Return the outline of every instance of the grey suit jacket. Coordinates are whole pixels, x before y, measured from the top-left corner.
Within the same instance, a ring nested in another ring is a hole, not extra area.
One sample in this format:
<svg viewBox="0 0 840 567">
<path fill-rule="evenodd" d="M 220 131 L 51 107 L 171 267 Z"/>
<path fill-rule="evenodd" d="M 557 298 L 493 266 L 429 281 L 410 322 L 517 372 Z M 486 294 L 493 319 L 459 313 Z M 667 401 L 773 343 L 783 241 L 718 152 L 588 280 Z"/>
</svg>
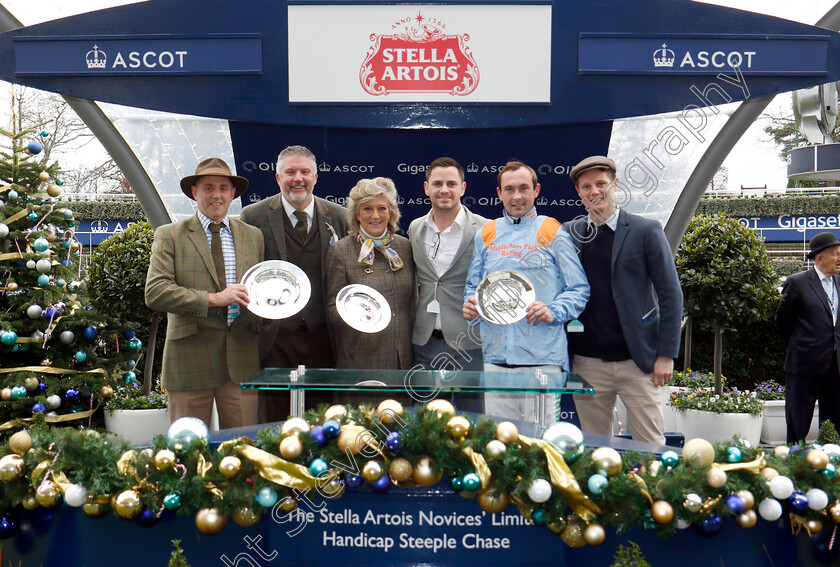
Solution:
<svg viewBox="0 0 840 567">
<path fill-rule="evenodd" d="M 288 260 L 286 246 L 285 224 L 288 218 L 282 203 L 282 197 L 280 192 L 273 197 L 244 207 L 239 219 L 262 230 L 265 243 L 265 260 Z M 311 286 L 320 285 L 325 290 L 327 267 L 327 252 L 332 240 L 337 241 L 344 237 L 348 231 L 346 216 L 346 208 L 315 196 L 316 221 L 319 225 L 321 250 L 321 271 L 322 277 L 320 282 L 311 281 Z M 261 359 L 269 353 L 282 326 L 279 321 L 263 320 L 259 337 L 259 355 Z M 337 238 L 333 239 L 333 233 Z"/>
<path fill-rule="evenodd" d="M 426 345 L 434 328 L 436 314 L 428 312 L 428 305 L 436 297 L 440 305 L 440 313 L 443 333 L 448 345 L 454 348 L 464 350 L 480 349 L 480 331 L 478 325 L 470 329 L 462 313 L 464 287 L 472 256 L 475 233 L 489 221 L 485 218 L 472 213 L 465 207 L 466 221 L 462 240 L 450 267 L 443 275 L 438 276 L 423 243 L 423 233 L 426 229 L 425 216 L 416 219 L 410 224 L 408 232 L 416 268 L 419 295 L 412 338 L 412 343 L 419 346 Z"/>
<path fill-rule="evenodd" d="M 683 296 L 671 251 L 663 231 L 658 222 L 620 210 L 614 238 L 611 259 L 611 277 L 612 291 L 626 343 L 633 360 L 644 373 L 651 373 L 656 356 L 676 358 L 679 353 L 681 324 L 683 313 Z M 587 245 L 587 222 L 585 216 L 564 224 L 578 250 Z M 598 308 L 590 304 L 585 309 Z"/>
</svg>

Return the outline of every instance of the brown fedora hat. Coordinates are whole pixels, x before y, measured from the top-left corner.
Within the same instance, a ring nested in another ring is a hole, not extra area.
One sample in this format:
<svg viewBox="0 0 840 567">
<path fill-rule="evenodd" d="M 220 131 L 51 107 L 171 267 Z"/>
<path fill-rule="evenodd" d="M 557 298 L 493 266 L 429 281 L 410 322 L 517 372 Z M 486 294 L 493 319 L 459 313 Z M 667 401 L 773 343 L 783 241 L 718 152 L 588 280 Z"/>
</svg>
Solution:
<svg viewBox="0 0 840 567">
<path fill-rule="evenodd" d="M 196 168 L 194 175 L 187 176 L 181 179 L 180 185 L 185 195 L 194 200 L 192 193 L 192 187 L 199 178 L 205 176 L 222 176 L 229 177 L 236 191 L 234 197 L 239 197 L 247 190 L 249 182 L 246 178 L 233 175 L 227 163 L 222 159 L 213 157 L 201 161 Z"/>
</svg>

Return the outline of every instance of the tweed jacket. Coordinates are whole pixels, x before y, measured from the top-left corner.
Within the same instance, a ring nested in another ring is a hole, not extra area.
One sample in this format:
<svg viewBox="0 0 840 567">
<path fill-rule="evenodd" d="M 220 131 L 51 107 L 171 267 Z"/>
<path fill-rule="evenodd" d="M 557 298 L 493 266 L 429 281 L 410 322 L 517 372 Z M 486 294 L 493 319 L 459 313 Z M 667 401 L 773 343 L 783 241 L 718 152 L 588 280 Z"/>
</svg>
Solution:
<svg viewBox="0 0 840 567">
<path fill-rule="evenodd" d="M 259 370 L 256 341 L 257 319 L 247 308 L 241 308 L 239 315 L 228 328 L 224 308 L 209 309 L 209 294 L 221 291 L 226 285 L 218 281 L 207 237 L 198 218 L 196 214 L 188 219 L 156 228 L 145 289 L 145 301 L 150 308 L 168 313 L 168 321 L 163 358 L 162 383 L 165 388 L 173 390 L 190 390 L 221 386 L 228 378 L 238 384 Z M 233 236 L 236 259 L 236 278 L 238 282 L 251 266 L 263 260 L 264 249 L 261 231 L 231 218 L 230 223 Z"/>
<path fill-rule="evenodd" d="M 404 267 L 392 273 L 384 253 L 374 251 L 374 262 L 372 266 L 361 266 L 358 261 L 361 246 L 354 235 L 349 235 L 330 248 L 327 259 L 330 269 L 327 275 L 327 285 L 326 289 L 328 318 L 336 336 L 336 364 L 338 368 L 373 369 L 408 369 L 412 367 L 413 357 L 411 338 L 417 300 L 417 290 L 415 280 L 415 266 L 408 239 L 398 235 L 394 236 L 392 245 L 404 263 Z M 336 296 L 343 287 L 350 284 L 363 284 L 378 290 L 389 303 L 392 314 L 388 327 L 379 333 L 368 334 L 357 331 L 346 324 L 340 317 L 336 308 Z"/>
<path fill-rule="evenodd" d="M 244 207 L 239 219 L 262 230 L 265 243 L 265 260 L 287 260 L 285 224 L 288 218 L 282 203 L 282 196 L 279 192 L 273 197 Z M 315 196 L 315 221 L 319 223 L 321 258 L 321 270 L 322 278 L 320 282 L 309 282 L 313 285 L 321 285 L 324 290 L 327 269 L 327 252 L 331 244 L 344 237 L 348 231 L 346 216 L 346 208 Z M 261 359 L 268 355 L 282 327 L 281 321 L 262 319 L 259 340 L 259 354 Z"/>
<path fill-rule="evenodd" d="M 462 240 L 450 266 L 444 274 L 438 275 L 424 246 L 424 231 L 428 229 L 425 223 L 426 215 L 416 219 L 410 224 L 408 232 L 416 268 L 419 291 L 412 343 L 421 347 L 428 342 L 435 325 L 436 315 L 428 311 L 428 304 L 436 298 L 440 305 L 440 314 L 443 334 L 448 345 L 453 348 L 463 350 L 480 349 L 480 328 L 476 326 L 470 329 L 462 314 L 463 292 L 473 251 L 473 243 L 476 231 L 487 223 L 488 219 L 472 213 L 465 206 L 466 219 Z"/>
</svg>

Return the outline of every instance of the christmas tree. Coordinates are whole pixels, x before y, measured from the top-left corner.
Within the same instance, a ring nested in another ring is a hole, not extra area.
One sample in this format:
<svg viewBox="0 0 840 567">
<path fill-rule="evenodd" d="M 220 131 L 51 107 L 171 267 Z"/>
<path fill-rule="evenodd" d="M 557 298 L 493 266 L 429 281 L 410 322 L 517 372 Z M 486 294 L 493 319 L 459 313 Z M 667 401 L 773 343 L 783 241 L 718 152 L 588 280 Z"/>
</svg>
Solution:
<svg viewBox="0 0 840 567">
<path fill-rule="evenodd" d="M 46 157 L 38 159 L 49 132 L 29 129 L 15 131 L 0 130 L 0 285 L 0 431 L 9 427 L 11 419 L 32 417 L 34 412 L 45 412 L 47 422 L 80 420 L 79 425 L 86 425 L 101 400 L 110 396 L 116 383 L 137 381 L 133 370 L 141 345 L 130 329 L 124 329 L 87 305 L 80 262 L 81 246 L 74 234 L 76 223 L 72 210 L 59 199 L 61 192 L 60 170 L 57 163 L 48 164 Z"/>
</svg>

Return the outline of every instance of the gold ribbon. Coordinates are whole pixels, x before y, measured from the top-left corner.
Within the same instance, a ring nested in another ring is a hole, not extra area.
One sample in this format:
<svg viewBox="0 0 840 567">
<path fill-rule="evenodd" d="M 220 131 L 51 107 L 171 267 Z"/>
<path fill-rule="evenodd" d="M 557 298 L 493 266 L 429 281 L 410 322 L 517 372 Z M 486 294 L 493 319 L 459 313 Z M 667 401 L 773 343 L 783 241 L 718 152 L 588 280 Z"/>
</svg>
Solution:
<svg viewBox="0 0 840 567">
<path fill-rule="evenodd" d="M 38 478 L 43 475 L 50 466 L 50 461 L 44 460 L 38 464 L 30 475 L 34 486 L 37 486 L 39 483 Z"/>
<path fill-rule="evenodd" d="M 95 408 L 81 412 L 52 416 L 43 416 L 46 423 L 60 423 L 72 421 L 89 418 L 91 416 L 97 411 L 101 404 L 101 401 Z M 0 431 L 16 428 L 20 428 L 24 423 L 32 421 L 34 418 L 19 418 L 5 422 L 0 426 Z"/>
<path fill-rule="evenodd" d="M 204 454 L 199 454 L 196 469 L 197 475 L 203 478 L 213 467 L 212 462 L 205 459 Z M 213 482 L 204 482 L 204 488 L 215 496 L 220 499 L 224 499 L 224 494 Z"/>
<path fill-rule="evenodd" d="M 102 374 L 107 376 L 107 372 L 103 369 L 99 368 L 90 370 L 81 370 L 65 369 L 49 366 L 25 366 L 27 367 L 4 368 L 0 369 L 0 374 L 28 371 L 49 374 L 69 374 L 88 373 L 92 374 L 97 373 Z"/>
<path fill-rule="evenodd" d="M 249 461 L 257 470 L 261 477 L 274 483 L 290 488 L 295 488 L 302 490 L 315 487 L 316 479 L 310 475 L 306 467 L 290 462 L 250 445 L 243 444 L 235 448 L 238 454 Z"/>
<path fill-rule="evenodd" d="M 25 208 L 8 218 L 4 221 L 7 225 L 17 221 L 24 217 L 28 215 L 30 211 Z M 14 255 L 15 259 L 19 255 Z"/>
<path fill-rule="evenodd" d="M 758 474 L 766 465 L 764 454 L 759 456 L 759 457 L 752 461 L 744 463 L 729 463 L 727 464 L 713 463 L 710 468 L 719 468 L 725 472 L 734 471 L 745 471 L 754 474 Z"/>
<path fill-rule="evenodd" d="M 654 502 L 652 497 L 648 489 L 644 480 L 634 473 L 632 471 L 629 475 L 636 483 L 639 486 L 640 492 L 649 502 L 652 506 Z"/>
<path fill-rule="evenodd" d="M 67 490 L 72 484 L 63 472 L 53 472 L 52 478 L 54 483 L 56 484 L 62 494 L 66 494 Z"/>
<path fill-rule="evenodd" d="M 485 489 L 489 483 L 491 478 L 491 471 L 482 454 L 476 452 L 469 447 L 465 447 L 463 451 L 468 457 L 474 466 L 481 481 L 481 485 L 482 489 Z"/>
<path fill-rule="evenodd" d="M 526 445 L 535 445 L 542 449 L 545 455 L 551 481 L 554 486 L 565 498 L 576 514 L 585 521 L 591 521 L 598 514 L 602 513 L 601 509 L 582 492 L 577 481 L 560 453 L 548 442 L 519 435 L 519 440 Z"/>
<path fill-rule="evenodd" d="M 138 452 L 132 449 L 133 450 L 126 451 L 120 458 L 117 463 L 117 469 L 121 474 L 129 476 L 136 476 L 136 469 L 135 465 Z"/>
</svg>

